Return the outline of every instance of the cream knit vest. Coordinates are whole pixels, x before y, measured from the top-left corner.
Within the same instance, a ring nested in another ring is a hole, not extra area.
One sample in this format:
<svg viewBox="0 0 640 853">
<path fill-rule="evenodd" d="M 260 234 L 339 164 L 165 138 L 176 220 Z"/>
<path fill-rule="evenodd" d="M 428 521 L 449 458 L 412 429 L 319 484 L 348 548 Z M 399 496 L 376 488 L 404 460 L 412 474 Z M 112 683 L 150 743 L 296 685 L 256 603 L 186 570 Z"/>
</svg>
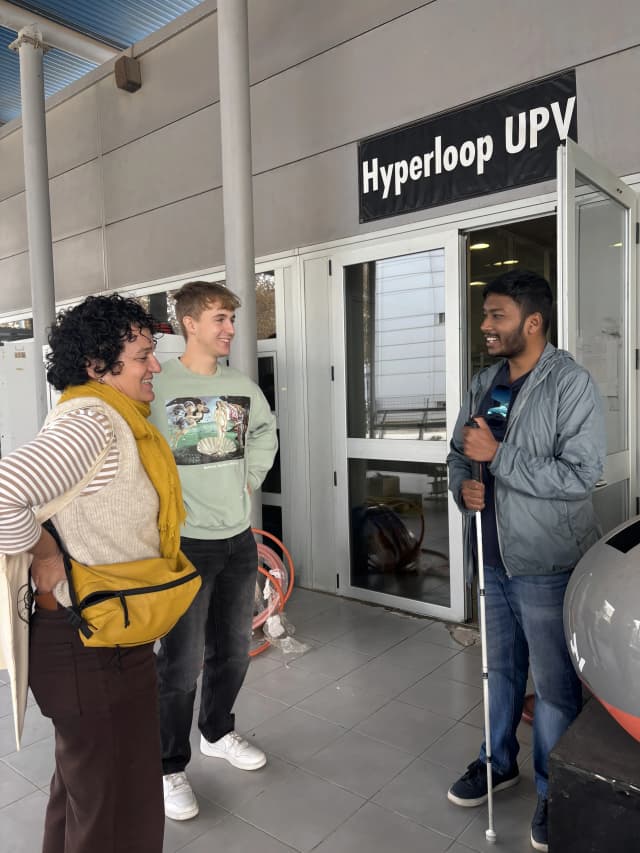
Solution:
<svg viewBox="0 0 640 853">
<path fill-rule="evenodd" d="M 117 472 L 111 482 L 93 494 L 81 494 L 52 519 L 70 555 L 77 561 L 86 565 L 97 565 L 125 562 L 159 556 L 160 552 L 159 534 L 157 524 L 159 505 L 158 495 L 141 463 L 133 434 L 125 420 L 112 408 L 96 398 L 87 397 L 74 399 L 59 405 L 48 416 L 46 423 L 76 409 L 89 407 L 105 413 L 112 423 L 115 443 L 119 456 Z"/>
</svg>

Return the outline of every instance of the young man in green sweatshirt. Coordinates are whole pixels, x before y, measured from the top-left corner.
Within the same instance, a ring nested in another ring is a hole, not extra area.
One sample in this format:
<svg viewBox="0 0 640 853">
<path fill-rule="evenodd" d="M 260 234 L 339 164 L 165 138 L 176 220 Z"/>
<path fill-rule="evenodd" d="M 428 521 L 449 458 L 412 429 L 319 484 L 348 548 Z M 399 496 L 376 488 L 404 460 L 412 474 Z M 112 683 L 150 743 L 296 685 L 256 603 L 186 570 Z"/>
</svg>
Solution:
<svg viewBox="0 0 640 853">
<path fill-rule="evenodd" d="M 262 392 L 252 380 L 221 362 L 229 356 L 239 299 L 222 284 L 197 281 L 186 284 L 175 294 L 176 312 L 187 344 L 181 358 L 166 362 L 154 384 L 155 398 L 150 418 L 170 443 L 179 471 L 187 515 L 180 547 L 202 574 L 202 586 L 192 606 L 162 642 L 157 656 L 164 783 L 165 814 L 176 821 L 196 817 L 199 807 L 184 771 L 191 757 L 189 737 L 192 722 L 197 679 L 202 668 L 202 692 L 198 723 L 201 734 L 200 751 L 207 756 L 220 758 L 243 770 L 257 770 L 267 762 L 264 752 L 236 733 L 232 709 L 247 672 L 257 570 L 257 549 L 250 525 L 251 493 L 260 487 L 273 462 L 277 447 L 275 419 Z"/>
</svg>

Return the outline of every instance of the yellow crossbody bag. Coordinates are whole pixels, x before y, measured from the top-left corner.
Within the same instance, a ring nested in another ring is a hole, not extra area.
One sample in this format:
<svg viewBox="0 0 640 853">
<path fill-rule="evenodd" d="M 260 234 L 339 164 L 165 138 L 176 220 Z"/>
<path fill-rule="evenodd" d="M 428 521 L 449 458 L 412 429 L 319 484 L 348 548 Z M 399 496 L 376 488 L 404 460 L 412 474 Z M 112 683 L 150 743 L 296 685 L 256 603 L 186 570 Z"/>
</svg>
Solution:
<svg viewBox="0 0 640 853">
<path fill-rule="evenodd" d="M 190 606 L 201 585 L 200 574 L 181 551 L 174 560 L 160 557 L 122 563 L 88 566 L 77 562 L 66 552 L 53 525 L 47 522 L 46 527 L 56 540 L 63 554 L 71 601 L 71 605 L 67 610 L 70 621 L 79 631 L 84 646 L 95 647 L 134 646 L 153 642 L 168 633 Z"/>
</svg>

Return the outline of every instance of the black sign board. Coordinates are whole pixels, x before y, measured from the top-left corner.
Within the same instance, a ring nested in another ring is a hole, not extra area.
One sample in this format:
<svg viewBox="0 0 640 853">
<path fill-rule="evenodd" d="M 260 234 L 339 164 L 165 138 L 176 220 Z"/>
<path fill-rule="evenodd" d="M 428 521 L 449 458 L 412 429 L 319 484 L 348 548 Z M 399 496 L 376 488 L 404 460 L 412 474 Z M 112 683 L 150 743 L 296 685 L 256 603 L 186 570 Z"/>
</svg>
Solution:
<svg viewBox="0 0 640 853">
<path fill-rule="evenodd" d="M 556 150 L 559 142 L 569 137 L 577 142 L 576 73 L 571 71 L 529 86 L 513 90 L 458 110 L 447 113 L 361 141 L 358 146 L 360 221 L 365 222 L 545 180 L 556 176 Z"/>
</svg>

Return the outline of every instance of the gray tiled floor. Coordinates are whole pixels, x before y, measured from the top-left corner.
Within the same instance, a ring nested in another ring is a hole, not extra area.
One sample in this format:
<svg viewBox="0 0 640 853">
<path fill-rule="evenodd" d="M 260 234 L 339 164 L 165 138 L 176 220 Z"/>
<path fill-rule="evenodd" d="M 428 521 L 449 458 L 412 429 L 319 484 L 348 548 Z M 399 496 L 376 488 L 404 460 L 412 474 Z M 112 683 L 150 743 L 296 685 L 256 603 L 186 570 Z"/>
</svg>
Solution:
<svg viewBox="0 0 640 853">
<path fill-rule="evenodd" d="M 306 655 L 287 663 L 275 648 L 253 660 L 236 708 L 238 728 L 266 749 L 270 759 L 265 769 L 249 774 L 200 755 L 194 728 L 194 757 L 188 772 L 201 806 L 199 818 L 184 822 L 167 821 L 164 853 L 209 853 L 213 850 L 240 853 L 255 849 L 267 853 L 463 853 L 485 850 L 486 809 L 458 809 L 445 799 L 448 786 L 475 756 L 481 737 L 482 713 L 478 648 L 464 649 L 451 639 L 444 625 L 297 588 L 286 613 L 297 629 L 296 637 L 313 647 Z M 0 672 L 0 836 L 2 853 L 39 853 L 48 782 L 54 762 L 51 727 L 32 704 L 28 710 L 22 751 L 15 753 L 6 674 Z M 496 849 L 512 853 L 529 852 L 529 823 L 536 803 L 530 756 L 531 731 L 521 726 L 521 784 L 495 798 Z"/>
</svg>

